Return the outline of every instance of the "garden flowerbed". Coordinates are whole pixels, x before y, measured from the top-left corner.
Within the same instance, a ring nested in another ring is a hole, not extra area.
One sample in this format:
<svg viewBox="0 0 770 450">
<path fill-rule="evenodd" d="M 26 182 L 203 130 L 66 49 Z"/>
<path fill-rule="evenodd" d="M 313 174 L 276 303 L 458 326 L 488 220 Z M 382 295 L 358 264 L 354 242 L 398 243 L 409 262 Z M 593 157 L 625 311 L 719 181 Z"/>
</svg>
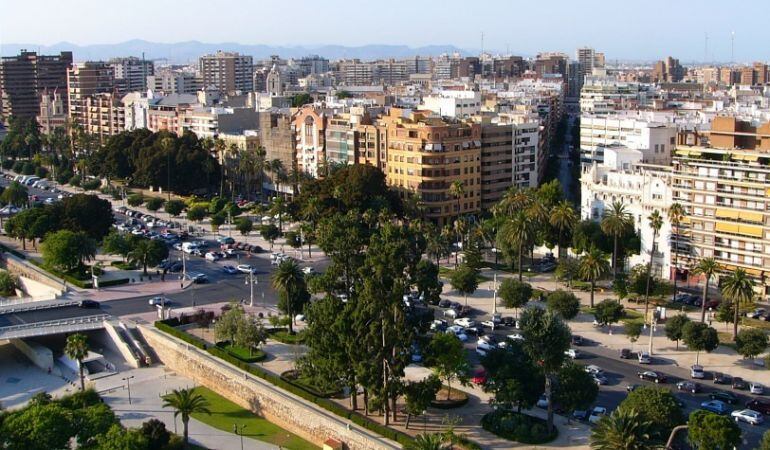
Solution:
<svg viewBox="0 0 770 450">
<path fill-rule="evenodd" d="M 255 350 L 251 351 L 248 349 L 225 342 L 221 342 L 216 345 L 232 356 L 244 362 L 253 363 L 261 361 L 266 358 L 266 353 L 260 350 Z"/>
<path fill-rule="evenodd" d="M 552 433 L 548 433 L 546 420 L 513 411 L 502 410 L 498 410 L 487 414 L 482 418 L 481 422 L 482 426 L 485 430 L 505 439 L 526 444 L 543 444 L 553 440 L 559 435 L 555 426 Z"/>
<path fill-rule="evenodd" d="M 451 391 L 448 395 L 448 387 L 443 385 L 436 395 L 436 398 L 431 403 L 431 407 L 442 409 L 451 409 L 464 406 L 469 400 L 468 394 L 463 391 L 451 387 Z"/>
</svg>

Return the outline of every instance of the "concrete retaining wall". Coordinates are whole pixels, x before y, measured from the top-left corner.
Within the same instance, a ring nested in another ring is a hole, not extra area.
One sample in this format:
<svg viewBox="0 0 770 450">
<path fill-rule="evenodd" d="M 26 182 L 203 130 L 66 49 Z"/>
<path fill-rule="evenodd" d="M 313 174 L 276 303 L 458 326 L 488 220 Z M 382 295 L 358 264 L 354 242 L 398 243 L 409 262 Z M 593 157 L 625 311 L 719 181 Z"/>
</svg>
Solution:
<svg viewBox="0 0 770 450">
<path fill-rule="evenodd" d="M 19 258 L 8 252 L 3 254 L 9 272 L 17 276 L 24 277 L 50 287 L 56 292 L 56 295 L 60 295 L 66 291 L 65 281 L 50 274 L 25 260 Z"/>
<path fill-rule="evenodd" d="M 153 327 L 140 325 L 139 329 L 160 360 L 171 369 L 203 385 L 243 407 L 321 447 L 326 439 L 332 438 L 344 443 L 351 450 L 401 449 L 400 445 L 362 428 L 355 424 L 298 397 L 210 355 L 204 351 L 159 331 Z"/>
<path fill-rule="evenodd" d="M 43 370 L 48 371 L 54 368 L 53 352 L 48 348 L 32 342 L 21 339 L 10 339 L 10 343 L 30 359 L 31 362 Z"/>
<path fill-rule="evenodd" d="M 104 320 L 104 328 L 118 350 L 125 360 L 131 367 L 138 368 L 140 367 L 140 362 L 130 347 L 130 343 L 125 341 L 121 335 L 122 329 L 118 329 L 120 326 L 117 321 L 110 321 Z"/>
</svg>

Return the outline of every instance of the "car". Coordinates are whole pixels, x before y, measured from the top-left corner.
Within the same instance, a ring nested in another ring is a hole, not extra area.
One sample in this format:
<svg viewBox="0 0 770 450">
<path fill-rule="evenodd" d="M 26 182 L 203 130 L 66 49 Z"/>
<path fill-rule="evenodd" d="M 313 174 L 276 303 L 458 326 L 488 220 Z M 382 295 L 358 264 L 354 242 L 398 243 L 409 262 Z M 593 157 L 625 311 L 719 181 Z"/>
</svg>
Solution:
<svg viewBox="0 0 770 450">
<path fill-rule="evenodd" d="M 574 360 L 580 358 L 581 354 L 579 350 L 570 348 L 572 349 L 565 350 L 565 355 Z"/>
<path fill-rule="evenodd" d="M 231 237 L 218 236 L 216 239 L 217 242 L 222 245 L 230 245 L 235 243 L 235 240 Z"/>
<path fill-rule="evenodd" d="M 307 275 L 311 275 L 315 273 L 315 269 L 313 267 L 307 266 L 302 269 L 303 274 Z"/>
<path fill-rule="evenodd" d="M 767 312 L 765 308 L 757 308 L 752 311 L 750 311 L 746 313 L 746 317 L 754 319 L 758 319 L 762 316 Z"/>
<path fill-rule="evenodd" d="M 726 414 L 729 410 L 729 406 L 725 402 L 718 400 L 711 400 L 700 403 L 700 408 L 720 415 Z"/>
<path fill-rule="evenodd" d="M 584 368 L 586 372 L 593 375 L 596 374 L 604 374 L 603 370 L 599 367 L 595 365 L 589 365 Z"/>
<path fill-rule="evenodd" d="M 456 310 L 450 308 L 450 309 L 445 310 L 443 313 L 444 316 L 449 318 L 454 319 L 458 317 L 458 314 Z"/>
<path fill-rule="evenodd" d="M 470 334 L 478 336 L 480 336 L 484 335 L 484 331 L 482 326 L 476 325 L 472 325 L 474 326 L 465 327 L 464 331 L 466 334 Z"/>
<path fill-rule="evenodd" d="M 625 349 L 621 349 L 620 354 L 620 358 L 623 359 L 630 359 L 632 354 L 631 350 L 627 348 L 623 348 Z"/>
<path fill-rule="evenodd" d="M 572 419 L 580 421 L 587 421 L 590 415 L 590 411 L 586 410 L 574 410 L 572 414 Z"/>
<path fill-rule="evenodd" d="M 157 296 L 153 297 L 148 300 L 148 304 L 152 306 L 162 305 L 166 305 L 171 303 L 171 300 L 163 296 Z"/>
<path fill-rule="evenodd" d="M 459 311 L 462 307 L 462 305 L 458 302 L 450 302 L 450 308 L 454 310 Z"/>
<path fill-rule="evenodd" d="M 253 273 L 256 271 L 251 265 L 245 264 L 241 264 L 236 266 L 236 268 L 239 272 L 244 273 Z"/>
<path fill-rule="evenodd" d="M 766 415 L 770 415 L 770 401 L 758 399 L 753 399 L 746 403 L 746 408 L 762 413 Z"/>
<path fill-rule="evenodd" d="M 728 391 L 715 391 L 709 394 L 709 398 L 713 400 L 719 400 L 725 403 L 734 404 L 738 402 L 739 398 L 734 394 Z"/>
<path fill-rule="evenodd" d="M 515 333 L 507 335 L 507 339 L 513 340 L 516 341 L 522 341 L 525 339 L 523 335 L 519 333 Z"/>
<path fill-rule="evenodd" d="M 642 380 L 651 381 L 655 383 L 663 383 L 666 381 L 666 377 L 664 374 L 654 371 L 640 371 L 642 372 L 637 372 L 637 376 Z"/>
<path fill-rule="evenodd" d="M 644 351 L 642 351 L 638 353 L 638 362 L 641 364 L 650 364 L 651 360 L 649 353 Z"/>
<path fill-rule="evenodd" d="M 690 374 L 691 378 L 696 379 L 703 379 L 705 376 L 705 374 L 702 366 L 696 364 L 696 365 L 691 366 Z"/>
<path fill-rule="evenodd" d="M 536 401 L 536 406 L 543 409 L 547 408 L 549 403 L 547 398 L 546 395 L 541 395 L 537 402 Z"/>
<path fill-rule="evenodd" d="M 451 301 L 447 299 L 443 298 L 439 300 L 438 306 L 442 308 L 449 308 L 451 304 Z"/>
<path fill-rule="evenodd" d="M 700 384 L 690 381 L 685 380 L 677 383 L 676 386 L 678 390 L 683 391 L 688 391 L 694 394 L 700 391 Z"/>
<path fill-rule="evenodd" d="M 581 336 L 577 335 L 573 335 L 572 338 L 572 344 L 576 346 L 582 346 L 584 342 L 583 338 Z"/>
<path fill-rule="evenodd" d="M 435 331 L 445 331 L 447 327 L 448 326 L 447 321 L 440 319 L 436 319 L 431 322 L 430 326 L 430 330 Z"/>
<path fill-rule="evenodd" d="M 204 284 L 208 282 L 208 278 L 205 274 L 197 272 L 191 272 L 193 273 L 188 273 L 188 277 L 189 276 L 191 281 L 196 284 Z"/>
<path fill-rule="evenodd" d="M 745 409 L 743 410 L 736 410 L 731 413 L 731 417 L 737 422 L 743 422 L 747 423 L 751 425 L 758 425 L 764 422 L 764 418 L 761 413 L 750 409 Z"/>
<path fill-rule="evenodd" d="M 100 305 L 101 306 L 99 302 L 94 300 L 85 299 L 80 301 L 79 300 L 78 306 L 81 308 L 91 309 L 94 308 L 100 308 Z"/>
<path fill-rule="evenodd" d="M 460 326 L 465 328 L 472 327 L 476 325 L 476 323 L 474 320 L 467 318 L 458 318 L 453 321 L 453 323 Z"/>
<path fill-rule="evenodd" d="M 182 249 L 182 244 L 179 242 L 177 242 L 172 245 L 172 247 L 176 250 L 181 251 Z"/>
<path fill-rule="evenodd" d="M 748 389 L 748 383 L 740 377 L 733 377 L 732 382 L 732 387 L 733 389 L 744 390 Z"/>
<path fill-rule="evenodd" d="M 487 377 L 486 370 L 482 368 L 475 370 L 471 378 L 471 382 L 474 384 L 479 385 L 486 383 Z"/>
<path fill-rule="evenodd" d="M 715 372 L 713 375 L 713 382 L 716 384 L 730 384 L 731 380 L 730 376 L 720 372 Z"/>
<path fill-rule="evenodd" d="M 607 413 L 607 409 L 601 406 L 597 406 L 593 408 L 588 419 L 588 423 L 594 424 L 598 423 Z"/>
<path fill-rule="evenodd" d="M 515 325 L 516 322 L 514 318 L 510 316 L 504 316 L 506 317 L 502 317 L 502 321 L 503 325 L 510 327 Z"/>
<path fill-rule="evenodd" d="M 230 265 L 226 265 L 222 267 L 222 271 L 225 273 L 230 274 L 235 274 L 239 273 L 239 270 L 235 267 Z"/>
<path fill-rule="evenodd" d="M 600 386 L 608 384 L 608 379 L 602 374 L 593 374 L 592 377 L 593 377 L 593 381 L 599 386 Z"/>
<path fill-rule="evenodd" d="M 220 257 L 217 253 L 213 252 L 208 252 L 206 253 L 205 254 L 205 259 L 208 261 L 214 262 L 220 259 Z"/>
<path fill-rule="evenodd" d="M 626 385 L 626 391 L 628 392 L 632 392 L 637 389 L 641 385 L 633 383 L 630 383 Z"/>
<path fill-rule="evenodd" d="M 497 326 L 495 322 L 491 320 L 486 320 L 481 322 L 481 326 L 489 328 L 493 330 L 494 330 L 496 326 Z"/>
<path fill-rule="evenodd" d="M 749 391 L 751 394 L 762 395 L 764 394 L 764 386 L 759 383 L 753 382 L 749 384 Z"/>
</svg>

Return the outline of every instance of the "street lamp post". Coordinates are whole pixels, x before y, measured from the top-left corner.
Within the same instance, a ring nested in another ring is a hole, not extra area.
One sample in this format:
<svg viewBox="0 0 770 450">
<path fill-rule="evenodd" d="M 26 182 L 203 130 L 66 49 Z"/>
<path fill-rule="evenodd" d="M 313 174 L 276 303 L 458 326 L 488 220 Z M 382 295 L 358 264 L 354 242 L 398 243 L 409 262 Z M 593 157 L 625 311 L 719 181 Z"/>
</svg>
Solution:
<svg viewBox="0 0 770 450">
<path fill-rule="evenodd" d="M 648 352 L 651 357 L 653 354 L 653 335 L 659 316 L 659 311 L 653 311 L 653 315 L 651 319 L 651 322 L 649 330 L 649 337 Z"/>
<path fill-rule="evenodd" d="M 240 437 L 241 450 L 243 450 L 244 447 L 243 442 L 243 431 L 247 424 L 243 424 L 239 427 L 237 424 L 233 424 L 233 432 Z"/>
<path fill-rule="evenodd" d="M 129 404 L 132 404 L 131 394 L 130 387 L 130 379 L 132 379 L 135 377 L 133 376 L 130 376 L 122 378 L 123 381 L 126 381 L 127 385 L 128 394 L 128 398 Z"/>
<path fill-rule="evenodd" d="M 250 288 L 250 301 L 249 306 L 253 306 L 254 304 L 254 285 L 259 283 L 258 282 L 258 278 L 254 278 L 253 269 L 251 269 L 248 275 L 245 279 L 245 284 L 249 284 Z"/>
<path fill-rule="evenodd" d="M 493 307 L 492 312 L 493 316 L 498 313 L 497 312 L 497 288 L 498 290 L 497 277 L 495 272 L 494 277 L 492 289 L 493 293 Z"/>
</svg>

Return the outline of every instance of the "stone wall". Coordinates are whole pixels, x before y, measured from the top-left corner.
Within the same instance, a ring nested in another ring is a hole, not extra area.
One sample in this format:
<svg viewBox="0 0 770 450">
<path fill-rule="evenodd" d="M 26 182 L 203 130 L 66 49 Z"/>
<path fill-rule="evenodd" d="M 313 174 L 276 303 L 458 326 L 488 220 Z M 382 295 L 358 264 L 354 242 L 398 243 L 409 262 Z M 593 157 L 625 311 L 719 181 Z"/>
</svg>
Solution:
<svg viewBox="0 0 770 450">
<path fill-rule="evenodd" d="M 20 277 L 24 277 L 52 288 L 53 293 L 60 295 L 66 291 L 65 282 L 61 279 L 52 275 L 29 262 L 15 256 L 7 252 L 3 254 L 3 259 L 5 259 L 7 270 L 12 274 Z"/>
<path fill-rule="evenodd" d="M 147 342 L 163 364 L 181 375 L 188 377 L 247 409 L 319 446 L 327 439 L 332 438 L 344 443 L 346 447 L 352 450 L 359 450 L 399 449 L 401 446 L 296 396 L 210 355 L 204 351 L 159 331 L 151 326 L 139 325 L 139 329 Z"/>
</svg>

